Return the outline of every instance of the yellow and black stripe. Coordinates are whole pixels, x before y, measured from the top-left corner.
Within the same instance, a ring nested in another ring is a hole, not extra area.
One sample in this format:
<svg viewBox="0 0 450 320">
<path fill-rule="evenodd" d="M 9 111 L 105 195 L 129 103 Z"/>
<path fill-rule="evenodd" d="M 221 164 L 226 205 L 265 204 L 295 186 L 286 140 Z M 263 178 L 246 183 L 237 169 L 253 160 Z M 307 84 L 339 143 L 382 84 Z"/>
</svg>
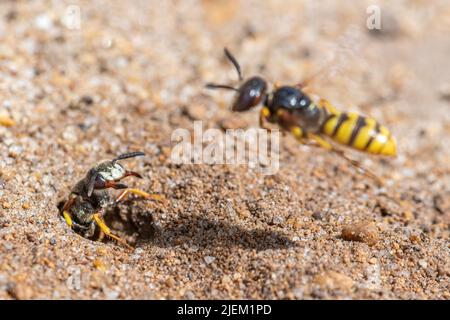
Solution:
<svg viewBox="0 0 450 320">
<path fill-rule="evenodd" d="M 349 112 L 339 112 L 332 110 L 335 112 L 329 114 L 328 118 L 324 122 L 321 129 L 322 133 L 330 137 L 335 141 L 341 144 L 346 145 L 361 151 L 380 155 L 395 156 L 397 152 L 396 149 L 396 142 L 387 128 L 381 125 L 375 120 L 371 118 L 364 117 L 355 113 Z"/>
</svg>

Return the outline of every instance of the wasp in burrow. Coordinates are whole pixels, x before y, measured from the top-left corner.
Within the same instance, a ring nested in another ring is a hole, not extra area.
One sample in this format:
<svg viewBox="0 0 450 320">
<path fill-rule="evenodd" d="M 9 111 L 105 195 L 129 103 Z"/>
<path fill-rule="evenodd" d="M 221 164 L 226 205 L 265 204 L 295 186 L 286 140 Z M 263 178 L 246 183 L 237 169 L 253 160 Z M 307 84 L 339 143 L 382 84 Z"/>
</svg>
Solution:
<svg viewBox="0 0 450 320">
<path fill-rule="evenodd" d="M 385 126 L 381 125 L 374 119 L 351 112 L 345 112 L 338 110 L 328 101 L 322 98 L 317 102 L 313 102 L 310 96 L 305 92 L 303 84 L 291 86 L 277 86 L 272 92 L 268 92 L 268 85 L 266 80 L 259 76 L 254 76 L 244 81 L 238 88 L 228 85 L 207 83 L 206 87 L 210 89 L 223 89 L 235 91 L 237 95 L 232 106 L 232 111 L 245 112 L 262 103 L 263 107 L 260 112 L 259 124 L 264 129 L 266 122 L 279 124 L 280 128 L 293 134 L 296 139 L 303 143 L 324 148 L 334 152 L 342 157 L 361 170 L 367 175 L 379 182 L 381 182 L 373 173 L 361 167 L 357 161 L 347 157 L 344 152 L 330 143 L 329 138 L 333 141 L 360 151 L 378 155 L 396 156 L 397 152 L 396 140 Z M 229 61 L 233 64 L 238 74 L 239 81 L 243 81 L 240 65 L 232 54 L 225 47 L 224 52 Z"/>
<path fill-rule="evenodd" d="M 123 200 L 128 194 L 133 193 L 146 199 L 163 200 L 162 196 L 148 193 L 138 189 L 130 188 L 126 185 L 119 182 L 126 177 L 131 176 L 142 178 L 139 173 L 125 169 L 118 161 L 144 155 L 144 152 L 133 152 L 120 155 L 112 160 L 102 161 L 89 170 L 85 177 L 78 182 L 71 191 L 71 192 L 61 211 L 66 222 L 74 231 L 87 238 L 93 238 L 98 234 L 100 238 L 105 235 L 131 248 L 125 241 L 112 233 L 110 228 L 104 222 L 103 217 L 107 208 L 116 204 Z M 123 190 L 115 197 L 113 197 L 108 189 L 118 189 Z"/>
</svg>

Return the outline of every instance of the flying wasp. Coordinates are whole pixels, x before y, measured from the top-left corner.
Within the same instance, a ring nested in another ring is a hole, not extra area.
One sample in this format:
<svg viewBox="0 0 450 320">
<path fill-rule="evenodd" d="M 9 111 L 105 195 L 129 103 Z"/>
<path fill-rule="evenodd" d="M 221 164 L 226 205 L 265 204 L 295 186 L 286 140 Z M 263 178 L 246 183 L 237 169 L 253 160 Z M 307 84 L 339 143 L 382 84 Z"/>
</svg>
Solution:
<svg viewBox="0 0 450 320">
<path fill-rule="evenodd" d="M 125 241 L 112 233 L 110 228 L 104 222 L 103 217 L 107 208 L 116 204 L 125 199 L 128 194 L 135 194 L 146 199 L 162 200 L 161 195 L 150 194 L 138 189 L 130 188 L 126 185 L 119 182 L 126 177 L 131 176 L 142 178 L 139 173 L 125 169 L 118 161 L 144 155 L 144 152 L 133 152 L 120 155 L 112 160 L 102 161 L 89 170 L 84 178 L 79 181 L 73 188 L 61 211 L 66 223 L 76 232 L 86 238 L 93 239 L 97 234 L 101 237 L 105 235 L 131 248 Z M 118 189 L 122 190 L 115 198 L 111 195 L 109 189 Z"/>
<path fill-rule="evenodd" d="M 385 126 L 379 124 L 376 120 L 351 112 L 338 111 L 328 100 L 322 98 L 318 102 L 314 102 L 305 92 L 303 83 L 292 86 L 276 86 L 272 92 L 268 92 L 268 85 L 266 80 L 259 76 L 254 76 L 245 80 L 242 75 L 241 68 L 235 57 L 225 48 L 225 55 L 234 66 L 237 72 L 241 85 L 237 88 L 233 86 L 224 84 L 207 83 L 206 87 L 210 89 L 225 89 L 237 92 L 236 97 L 232 106 L 232 111 L 245 112 L 263 103 L 260 113 L 259 122 L 261 127 L 265 129 L 265 122 L 278 124 L 280 128 L 293 134 L 296 139 L 305 144 L 321 147 L 334 152 L 344 158 L 356 167 L 360 168 L 367 175 L 380 182 L 374 174 L 360 166 L 358 162 L 347 157 L 343 151 L 335 147 L 329 140 L 333 141 L 360 151 L 372 154 L 388 156 L 396 156 L 397 152 L 396 140 Z"/>
</svg>

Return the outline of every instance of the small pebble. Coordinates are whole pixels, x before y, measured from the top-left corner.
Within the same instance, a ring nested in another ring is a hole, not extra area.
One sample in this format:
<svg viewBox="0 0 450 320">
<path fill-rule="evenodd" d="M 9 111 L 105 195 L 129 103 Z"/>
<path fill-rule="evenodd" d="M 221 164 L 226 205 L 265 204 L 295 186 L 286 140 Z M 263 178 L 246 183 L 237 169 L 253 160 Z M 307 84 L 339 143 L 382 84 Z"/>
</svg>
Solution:
<svg viewBox="0 0 450 320">
<path fill-rule="evenodd" d="M 206 264 L 210 264 L 215 261 L 215 257 L 210 256 L 206 256 L 205 255 L 204 260 Z"/>
<path fill-rule="evenodd" d="M 9 283 L 8 286 L 8 292 L 14 299 L 21 300 L 28 300 L 32 297 L 33 293 L 33 292 L 32 288 L 24 283 Z"/>
<path fill-rule="evenodd" d="M 379 239 L 379 235 L 378 231 L 376 227 L 373 223 L 359 223 L 346 226 L 342 229 L 341 235 L 344 240 L 351 241 L 356 241 L 365 243 L 371 246 L 376 244 Z"/>
<path fill-rule="evenodd" d="M 176 283 L 175 284 L 175 280 L 171 277 L 168 277 L 166 280 L 166 285 L 170 288 L 174 287 Z"/>
<path fill-rule="evenodd" d="M 422 259 L 418 261 L 418 264 L 424 269 L 426 269 L 428 265 L 427 261 Z"/>
<path fill-rule="evenodd" d="M 11 204 L 8 202 L 4 202 L 3 201 L 2 206 L 4 209 L 8 209 L 11 208 Z"/>
<path fill-rule="evenodd" d="M 189 290 L 184 293 L 184 298 L 188 300 L 193 300 L 195 299 L 195 295 L 191 290 L 190 292 Z"/>
<path fill-rule="evenodd" d="M 227 118 L 222 120 L 220 123 L 221 128 L 225 130 L 228 129 L 238 129 L 245 128 L 249 126 L 249 124 L 244 118 L 238 117 L 229 117 Z"/>
<path fill-rule="evenodd" d="M 277 216 L 275 216 L 272 221 L 274 225 L 279 225 L 283 223 L 284 221 L 283 217 Z"/>
<path fill-rule="evenodd" d="M 441 99 L 445 100 L 450 101 L 450 83 L 445 83 L 439 86 L 439 94 Z"/>
<path fill-rule="evenodd" d="M 10 118 L 10 117 L 4 115 L 0 115 L 0 125 L 6 127 L 10 127 L 14 125 L 15 125 L 15 121 Z"/>
<path fill-rule="evenodd" d="M 450 213 L 450 194 L 448 193 L 446 194 L 438 194 L 433 196 L 433 205 L 436 211 L 443 215 L 446 214 Z"/>
<path fill-rule="evenodd" d="M 96 269 L 97 269 L 104 272 L 105 270 L 106 272 L 106 267 L 104 263 L 101 259 L 97 258 L 93 261 L 93 263 L 94 265 Z"/>
<path fill-rule="evenodd" d="M 6 291 L 8 283 L 8 279 L 6 275 L 2 274 L 0 274 L 0 292 L 2 291 Z"/>
<path fill-rule="evenodd" d="M 106 289 L 103 289 L 103 292 L 104 290 L 106 300 L 114 300 L 119 298 L 120 292 L 118 291 Z"/>
<path fill-rule="evenodd" d="M 206 117 L 207 111 L 208 111 L 206 106 L 199 104 L 195 104 L 187 106 L 186 106 L 183 111 L 184 114 L 189 117 L 190 120 L 204 120 Z"/>
<path fill-rule="evenodd" d="M 316 220 L 322 220 L 324 216 L 322 212 L 323 211 L 315 211 L 312 215 L 312 217 Z"/>
<path fill-rule="evenodd" d="M 317 275 L 314 279 L 315 284 L 319 285 L 322 289 L 327 290 L 327 289 L 332 290 L 338 290 L 347 291 L 347 292 L 351 290 L 353 286 L 353 280 L 348 276 L 344 274 L 333 271 L 327 271 Z"/>
<path fill-rule="evenodd" d="M 52 28 L 53 27 L 53 23 L 51 19 L 48 15 L 43 14 L 36 17 L 34 23 L 35 21 L 35 26 L 39 29 L 44 30 L 48 30 Z"/>
</svg>

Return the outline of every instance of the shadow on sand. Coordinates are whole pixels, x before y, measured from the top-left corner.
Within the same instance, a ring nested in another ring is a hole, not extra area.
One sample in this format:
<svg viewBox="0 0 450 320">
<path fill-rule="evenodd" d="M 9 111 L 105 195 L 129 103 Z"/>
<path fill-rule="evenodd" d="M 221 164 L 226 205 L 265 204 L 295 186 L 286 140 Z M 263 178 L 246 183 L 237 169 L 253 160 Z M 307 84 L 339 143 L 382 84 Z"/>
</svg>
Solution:
<svg viewBox="0 0 450 320">
<path fill-rule="evenodd" d="M 239 247 L 247 249 L 253 249 L 258 251 L 270 249 L 281 249 L 296 246 L 296 243 L 280 232 L 268 229 L 248 229 L 230 222 L 222 221 L 214 221 L 208 218 L 199 216 L 182 217 L 180 220 L 171 220 L 157 227 L 155 226 L 151 211 L 143 210 L 141 206 L 137 205 L 138 199 L 135 199 L 123 202 L 120 206 L 114 207 L 108 210 L 105 216 L 105 220 L 108 226 L 110 226 L 114 233 L 126 239 L 133 244 L 139 246 L 139 244 L 150 243 L 156 246 L 164 248 L 178 246 L 183 244 L 194 245 L 200 248 L 215 247 Z"/>
</svg>

